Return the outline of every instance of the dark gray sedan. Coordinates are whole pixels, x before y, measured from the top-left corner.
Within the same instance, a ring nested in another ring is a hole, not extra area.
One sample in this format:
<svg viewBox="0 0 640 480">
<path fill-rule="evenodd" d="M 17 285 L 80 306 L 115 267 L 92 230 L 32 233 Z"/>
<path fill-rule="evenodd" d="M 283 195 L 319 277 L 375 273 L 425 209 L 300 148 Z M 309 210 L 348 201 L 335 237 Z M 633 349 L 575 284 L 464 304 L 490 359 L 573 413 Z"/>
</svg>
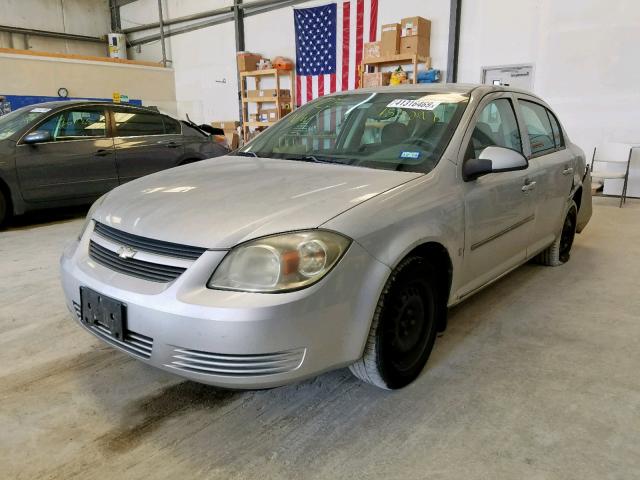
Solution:
<svg viewBox="0 0 640 480">
<path fill-rule="evenodd" d="M 26 106 L 0 118 L 0 227 L 13 215 L 38 209 L 90 203 L 104 193 L 125 182 L 154 172 L 208 158 L 219 156 L 228 152 L 226 146 L 193 124 L 175 119 L 148 108 L 82 101 L 62 101 Z"/>
</svg>

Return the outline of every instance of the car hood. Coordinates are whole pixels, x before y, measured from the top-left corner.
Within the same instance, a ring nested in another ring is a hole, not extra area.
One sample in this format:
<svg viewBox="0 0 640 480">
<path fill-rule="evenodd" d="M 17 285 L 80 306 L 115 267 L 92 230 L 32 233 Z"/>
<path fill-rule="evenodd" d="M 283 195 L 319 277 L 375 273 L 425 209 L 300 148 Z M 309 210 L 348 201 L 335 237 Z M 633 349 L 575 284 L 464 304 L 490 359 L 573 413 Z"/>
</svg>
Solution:
<svg viewBox="0 0 640 480">
<path fill-rule="evenodd" d="M 95 220 L 126 232 L 150 238 L 200 247 L 227 249 L 246 240 L 276 233 L 317 227 L 343 212 L 381 193 L 420 176 L 418 173 L 386 171 L 332 164 L 325 164 L 247 157 L 224 156 L 164 171 L 127 183 L 108 194 L 93 216 Z"/>
</svg>

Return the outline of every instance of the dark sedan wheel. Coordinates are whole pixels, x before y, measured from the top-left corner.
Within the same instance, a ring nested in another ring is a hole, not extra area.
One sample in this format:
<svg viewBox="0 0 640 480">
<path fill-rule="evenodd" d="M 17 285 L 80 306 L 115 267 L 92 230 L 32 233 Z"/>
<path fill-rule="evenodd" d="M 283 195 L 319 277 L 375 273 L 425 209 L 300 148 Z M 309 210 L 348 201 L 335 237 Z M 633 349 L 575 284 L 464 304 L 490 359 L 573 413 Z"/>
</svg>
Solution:
<svg viewBox="0 0 640 480">
<path fill-rule="evenodd" d="M 0 190 L 0 229 L 4 228 L 8 222 L 11 213 L 9 204 L 5 196 L 4 192 Z"/>
<path fill-rule="evenodd" d="M 401 388 L 412 382 L 422 371 L 433 348 L 437 331 L 438 310 L 441 306 L 433 271 L 423 258 L 412 257 L 403 261 L 392 274 L 382 294 L 377 306 L 363 357 L 350 367 L 352 373 L 362 380 L 382 388 L 391 389 Z"/>
</svg>

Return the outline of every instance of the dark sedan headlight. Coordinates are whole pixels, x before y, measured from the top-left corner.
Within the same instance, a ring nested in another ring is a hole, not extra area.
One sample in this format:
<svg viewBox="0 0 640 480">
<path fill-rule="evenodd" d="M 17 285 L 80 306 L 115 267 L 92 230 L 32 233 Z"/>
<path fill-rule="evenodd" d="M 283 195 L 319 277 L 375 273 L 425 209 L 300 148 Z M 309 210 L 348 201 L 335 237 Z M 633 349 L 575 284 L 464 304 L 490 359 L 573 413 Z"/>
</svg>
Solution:
<svg viewBox="0 0 640 480">
<path fill-rule="evenodd" d="M 274 293 L 295 290 L 314 284 L 327 274 L 337 263 L 350 245 L 351 240 L 337 233 L 323 230 L 310 230 L 270 236 L 247 242 L 236 247 L 229 252 L 218 267 L 207 284 L 208 288 L 251 292 Z"/>
</svg>

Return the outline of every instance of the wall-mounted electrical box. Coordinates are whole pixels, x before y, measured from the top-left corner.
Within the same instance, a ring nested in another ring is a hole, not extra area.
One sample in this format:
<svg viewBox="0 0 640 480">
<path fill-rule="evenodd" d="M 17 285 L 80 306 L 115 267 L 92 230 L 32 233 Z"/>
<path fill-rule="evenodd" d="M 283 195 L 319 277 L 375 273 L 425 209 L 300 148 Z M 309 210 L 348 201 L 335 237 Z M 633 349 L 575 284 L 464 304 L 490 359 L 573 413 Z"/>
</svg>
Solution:
<svg viewBox="0 0 640 480">
<path fill-rule="evenodd" d="M 533 84 L 534 68 L 533 64 L 518 64 L 520 65 L 492 66 L 482 68 L 482 83 L 490 85 L 499 85 L 515 87 L 533 91 Z"/>
</svg>

